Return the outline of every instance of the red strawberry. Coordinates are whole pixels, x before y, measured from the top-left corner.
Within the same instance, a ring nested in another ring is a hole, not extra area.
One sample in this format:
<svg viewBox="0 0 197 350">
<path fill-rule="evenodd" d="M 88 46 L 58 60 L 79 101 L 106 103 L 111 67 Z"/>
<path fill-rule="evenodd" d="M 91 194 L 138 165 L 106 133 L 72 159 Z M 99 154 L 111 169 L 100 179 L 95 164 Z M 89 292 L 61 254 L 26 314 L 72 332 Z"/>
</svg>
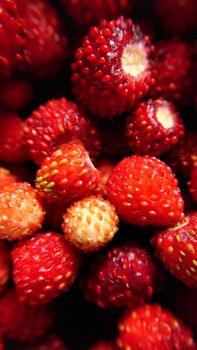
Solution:
<svg viewBox="0 0 197 350">
<path fill-rule="evenodd" d="M 0 60 L 0 78 L 10 75 L 18 63 L 19 64 L 23 59 L 23 47 L 25 42 L 24 37 L 24 23 L 22 19 L 22 13 L 20 12 L 21 8 L 19 8 L 20 4 L 20 0 L 1 0 L 0 7 L 0 21 L 1 25 L 0 38 L 0 51 L 1 55 Z"/>
<path fill-rule="evenodd" d="M 24 124 L 23 120 L 17 115 L 13 113 L 0 110 L 0 138 L 1 142 L 0 147 L 0 160 L 4 162 L 23 162 L 27 160 L 27 154 L 24 142 L 23 126 Z"/>
<path fill-rule="evenodd" d="M 88 349 L 90 350 L 115 350 L 115 344 L 113 342 L 109 341 L 99 341 L 98 343 L 93 346 Z"/>
<path fill-rule="evenodd" d="M 176 173 L 182 176 L 183 177 L 190 178 L 191 171 L 193 167 L 197 166 L 197 134 L 196 130 L 186 130 L 185 136 L 183 138 L 179 145 L 175 146 L 166 156 L 166 161 L 170 166 L 173 170 Z"/>
<path fill-rule="evenodd" d="M 22 78 L 11 78 L 13 79 L 6 80 L 0 83 L 0 104 L 5 108 L 12 111 L 19 111 L 25 108 L 33 98 L 33 89 L 31 84 L 29 81 Z"/>
<path fill-rule="evenodd" d="M 154 83 L 152 65 L 150 59 L 153 49 L 148 36 L 143 35 L 138 26 L 135 26 L 131 20 L 120 17 L 119 19 L 111 21 L 102 20 L 98 27 L 92 27 L 87 35 L 84 39 L 82 45 L 76 52 L 75 57 L 75 61 L 72 65 L 72 75 L 73 91 L 76 97 L 82 105 L 95 115 L 102 117 L 111 118 L 124 112 L 129 110 L 144 96 L 148 93 L 150 86 Z"/>
<path fill-rule="evenodd" d="M 12 174 L 8 169 L 1 167 L 0 168 L 0 186 L 3 187 L 11 183 L 13 183 L 17 181 L 17 177 Z"/>
<path fill-rule="evenodd" d="M 176 277 L 190 287 L 197 287 L 197 212 L 192 212 L 194 213 L 189 214 L 181 221 L 177 223 L 174 227 L 170 227 L 162 231 L 158 232 L 152 241 L 156 251 L 157 255 L 166 268 Z"/>
<path fill-rule="evenodd" d="M 129 145 L 132 152 L 139 154 L 145 154 L 157 156 L 163 154 L 179 141 L 179 140 L 184 134 L 184 128 L 183 123 L 172 103 L 165 101 L 167 100 L 159 99 L 157 100 L 150 100 L 141 103 L 135 111 L 127 117 L 126 126 L 126 132 Z"/>
<path fill-rule="evenodd" d="M 52 100 L 41 106 L 26 120 L 24 129 L 25 139 L 33 160 L 39 165 L 41 164 L 45 157 L 51 155 L 51 153 L 57 149 L 61 144 L 66 143 L 75 138 L 80 139 L 90 153 L 91 157 L 94 158 L 98 156 L 100 152 L 100 140 L 96 129 L 91 122 L 78 108 L 76 104 L 63 98 L 56 100 Z"/>
<path fill-rule="evenodd" d="M 52 75 L 64 61 L 67 56 L 68 56 L 67 39 L 64 33 L 60 18 L 55 8 L 52 6 L 48 0 L 28 0 L 30 1 L 23 0 L 22 6 L 26 24 L 25 35 L 26 33 L 26 40 L 24 49 L 25 59 L 25 64 L 23 68 L 39 76 Z"/>
<path fill-rule="evenodd" d="M 80 260 L 78 255 L 74 249 L 65 241 L 63 236 L 57 233 L 51 232 L 40 233 L 30 238 L 17 243 L 12 250 L 13 268 L 14 281 L 21 300 L 28 302 L 30 304 L 38 304 L 47 303 L 54 298 L 67 291 L 75 279 L 79 269 Z"/>
<path fill-rule="evenodd" d="M 82 27 L 88 27 L 91 25 L 97 24 L 100 20 L 105 19 L 112 19 L 117 17 L 120 15 L 129 15 L 133 6 L 133 0 L 97 0 L 93 2 L 92 0 L 75 0 L 77 1 L 69 0 L 60 0 L 65 9 L 67 14 L 73 19 L 76 24 Z"/>
<path fill-rule="evenodd" d="M 170 39 L 172 40 L 161 41 L 156 44 L 156 48 L 157 56 L 155 60 L 154 67 L 156 74 L 156 83 L 151 89 L 151 96 L 154 98 L 161 97 L 161 96 L 168 100 L 171 100 L 179 105 L 187 105 L 191 102 L 194 95 L 194 79 L 195 75 L 193 71 L 193 65 L 191 57 L 191 49 L 188 44 L 184 42 L 176 40 Z"/>
<path fill-rule="evenodd" d="M 115 163 L 110 160 L 106 159 L 101 159 L 96 165 L 97 168 L 100 174 L 100 183 L 98 187 L 95 192 L 95 194 L 99 195 L 104 198 L 106 198 L 107 194 L 107 183 L 108 179 L 112 172 L 115 166 Z"/>
<path fill-rule="evenodd" d="M 26 346 L 21 349 L 22 348 L 16 350 L 69 350 L 69 348 L 63 344 L 62 340 L 55 334 L 49 334 L 45 339 L 40 341 L 38 344 L 26 347 Z"/>
<path fill-rule="evenodd" d="M 115 210 L 114 206 L 107 201 L 98 196 L 91 196 L 83 199 L 71 205 L 67 210 L 63 217 L 63 221 L 62 228 L 66 239 L 73 245 L 77 248 L 83 251 L 88 252 L 96 251 L 100 249 L 108 243 L 114 236 L 118 229 L 117 225 L 118 225 L 119 220 Z"/>
<path fill-rule="evenodd" d="M 0 241 L 0 292 L 2 292 L 5 288 L 6 287 L 11 275 L 11 265 L 9 249 L 5 241 Z"/>
<path fill-rule="evenodd" d="M 174 315 L 169 311 L 163 308 L 158 304 L 146 304 L 139 307 L 135 310 L 127 312 L 119 324 L 119 336 L 117 342 L 118 348 L 124 350 L 132 349 L 133 350 L 170 350 L 174 349 L 179 350 L 196 350 L 196 345 L 192 337 L 192 334 L 189 328 L 184 325 L 180 320 L 176 319 Z"/>
<path fill-rule="evenodd" d="M 197 4 L 196 0 L 166 0 L 162 1 L 158 0 L 155 0 L 155 10 L 159 20 L 166 29 L 170 32 L 174 34 L 181 34 L 197 29 L 196 14 L 197 16 Z"/>
<path fill-rule="evenodd" d="M 144 248 L 132 243 L 127 243 L 121 246 L 113 248 L 104 253 L 98 254 L 95 259 L 91 264 L 86 272 L 82 277 L 81 284 L 82 289 L 87 300 L 103 308 L 104 307 L 114 306 L 119 307 L 132 307 L 137 304 L 142 303 L 146 300 L 151 298 L 160 281 L 160 276 L 156 265 L 149 252 Z"/>
<path fill-rule="evenodd" d="M 177 180 L 169 167 L 165 163 L 154 157 L 133 155 L 133 156 L 125 158 L 117 164 L 109 178 L 107 186 L 108 190 L 108 199 L 114 205 L 122 220 L 128 223 L 138 225 L 148 225 L 165 226 L 176 223 L 180 219 L 183 214 L 183 201 L 181 197 L 180 191 L 177 185 Z"/>
<path fill-rule="evenodd" d="M 11 183 L 7 185 L 0 189 L 0 239 L 6 239 L 11 241 L 25 237 L 31 235 L 41 228 L 44 217 L 44 211 L 41 200 L 36 191 L 30 184 L 18 182 L 19 183 Z"/>
<path fill-rule="evenodd" d="M 68 202 L 87 196 L 94 192 L 98 185 L 100 180 L 99 172 L 94 166 L 89 157 L 88 153 L 81 142 L 77 140 L 73 140 L 67 144 L 64 144 L 49 157 L 46 157 L 42 164 L 41 168 L 37 171 L 36 186 L 40 195 L 48 199 L 54 200 L 63 199 Z"/>
<path fill-rule="evenodd" d="M 197 167 L 194 167 L 191 171 L 191 179 L 188 183 L 190 192 L 192 197 L 195 203 L 196 201 L 197 203 Z"/>
<path fill-rule="evenodd" d="M 0 326 L 6 338 L 10 340 L 14 340 L 20 342 L 32 342 L 44 336 L 52 325 L 54 321 L 54 312 L 53 308 L 49 305 L 31 306 L 25 303 L 20 302 L 18 298 L 17 294 L 15 290 L 10 290 L 4 295 L 0 299 L 0 312 L 1 316 L 0 321 Z"/>
</svg>

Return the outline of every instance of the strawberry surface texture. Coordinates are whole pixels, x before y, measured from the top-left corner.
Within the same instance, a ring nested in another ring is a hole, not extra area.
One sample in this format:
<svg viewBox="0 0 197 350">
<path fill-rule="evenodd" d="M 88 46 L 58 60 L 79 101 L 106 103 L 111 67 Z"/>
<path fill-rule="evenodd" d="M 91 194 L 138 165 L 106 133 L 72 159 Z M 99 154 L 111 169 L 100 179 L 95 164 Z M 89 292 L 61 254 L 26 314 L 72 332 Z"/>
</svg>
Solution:
<svg viewBox="0 0 197 350">
<path fill-rule="evenodd" d="M 0 0 L 0 350 L 197 350 L 197 109 L 197 0 Z"/>
</svg>

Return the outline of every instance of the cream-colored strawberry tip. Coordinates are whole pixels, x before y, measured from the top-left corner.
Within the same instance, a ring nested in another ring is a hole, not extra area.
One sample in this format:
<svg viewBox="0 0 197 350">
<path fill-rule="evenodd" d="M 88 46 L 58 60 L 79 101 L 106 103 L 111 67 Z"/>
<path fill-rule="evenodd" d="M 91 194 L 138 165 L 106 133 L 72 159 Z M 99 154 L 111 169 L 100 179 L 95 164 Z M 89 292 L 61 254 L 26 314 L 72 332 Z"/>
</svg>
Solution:
<svg viewBox="0 0 197 350">
<path fill-rule="evenodd" d="M 173 115 L 169 108 L 166 106 L 159 106 L 156 113 L 156 117 L 160 124 L 166 129 L 172 128 L 174 125 L 174 120 Z"/>
<path fill-rule="evenodd" d="M 146 50 L 143 43 L 139 42 L 141 43 L 134 43 L 136 44 L 131 43 L 125 46 L 122 56 L 121 60 L 122 66 L 122 68 L 125 73 L 130 75 L 134 77 L 137 77 L 145 72 L 148 66 L 148 62 Z"/>
</svg>

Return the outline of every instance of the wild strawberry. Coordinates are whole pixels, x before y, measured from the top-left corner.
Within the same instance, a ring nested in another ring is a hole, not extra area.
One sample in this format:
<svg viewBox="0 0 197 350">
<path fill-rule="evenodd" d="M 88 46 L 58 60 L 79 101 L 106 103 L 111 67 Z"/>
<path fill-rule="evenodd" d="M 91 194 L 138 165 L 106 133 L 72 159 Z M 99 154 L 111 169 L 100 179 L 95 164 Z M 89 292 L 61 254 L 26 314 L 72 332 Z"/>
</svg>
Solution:
<svg viewBox="0 0 197 350">
<path fill-rule="evenodd" d="M 133 7 L 133 0 L 129 1 L 130 0 L 98 0 L 93 2 L 90 0 L 79 0 L 75 1 L 71 0 L 60 0 L 65 9 L 67 14 L 73 19 L 75 23 L 83 28 L 88 27 L 92 25 L 98 24 L 98 22 L 104 18 L 108 20 L 113 19 L 121 15 L 126 15 L 130 14 L 131 10 Z"/>
<path fill-rule="evenodd" d="M 26 347 L 27 346 L 16 350 L 69 350 L 69 348 L 63 344 L 62 340 L 55 334 L 49 334 L 49 335 L 38 343 L 38 344 Z"/>
<path fill-rule="evenodd" d="M 26 343 L 35 341 L 40 338 L 44 336 L 52 325 L 54 321 L 54 311 L 51 305 L 31 306 L 25 303 L 20 302 L 17 295 L 16 291 L 14 290 L 10 290 L 0 298 L 0 312 L 1 316 L 0 321 L 0 326 L 3 331 L 5 337 L 10 340 L 14 340 L 18 342 L 24 342 Z"/>
<path fill-rule="evenodd" d="M 68 42 L 66 37 L 62 28 L 61 20 L 55 8 L 50 3 L 48 0 L 28 0 L 30 1 L 23 0 L 22 8 L 25 19 L 26 28 L 25 29 L 26 39 L 24 49 L 25 63 L 22 69 L 29 71 L 38 76 L 42 76 L 54 74 L 68 55 Z"/>
<path fill-rule="evenodd" d="M 92 27 L 87 35 L 84 39 L 82 45 L 76 52 L 75 57 L 75 61 L 72 65 L 72 75 L 73 91 L 77 99 L 84 107 L 95 115 L 102 117 L 111 118 L 124 112 L 128 111 L 143 97 L 148 93 L 150 86 L 154 83 L 151 59 L 153 49 L 148 36 L 143 35 L 138 26 L 134 25 L 131 20 L 120 17 L 119 19 L 111 21 L 102 20 L 98 27 Z"/>
<path fill-rule="evenodd" d="M 161 231 L 154 237 L 152 241 L 157 255 L 166 268 L 176 277 L 190 287 L 197 287 L 197 211 L 187 215 L 183 220 L 179 222 L 174 226 Z"/>
<path fill-rule="evenodd" d="M 189 328 L 184 325 L 180 320 L 176 319 L 174 315 L 169 311 L 163 308 L 158 304 L 145 304 L 132 311 L 128 311 L 119 323 L 119 336 L 117 340 L 118 349 L 129 350 L 127 349 L 138 350 L 138 349 L 145 350 L 151 350 L 155 349 L 162 350 L 172 349 L 181 350 L 196 350 L 196 345 L 192 337 L 192 334 Z"/>
<path fill-rule="evenodd" d="M 113 342 L 109 341 L 99 341 L 98 343 L 88 349 L 91 350 L 115 350 L 116 348 L 115 349 L 115 344 Z"/>
<path fill-rule="evenodd" d="M 25 26 L 23 21 L 22 16 L 20 5 L 20 0 L 2 0 L 0 6 L 0 21 L 1 25 L 0 38 L 0 50 L 1 54 L 0 61 L 0 78 L 4 77 L 11 74 L 14 69 L 23 59 L 23 47 L 25 42 L 24 37 L 24 26 Z"/>
<path fill-rule="evenodd" d="M 0 137 L 1 141 L 0 150 L 0 160 L 4 162 L 23 162 L 27 160 L 27 154 L 26 149 L 24 143 L 23 125 L 23 120 L 17 115 L 13 113 L 0 110 Z"/>
<path fill-rule="evenodd" d="M 17 177 L 12 174 L 8 169 L 1 167 L 0 168 L 0 187 L 3 187 L 11 183 L 13 183 L 17 181 Z"/>
<path fill-rule="evenodd" d="M 154 68 L 156 72 L 156 84 L 151 87 L 151 95 L 153 98 L 162 97 L 175 103 L 182 106 L 188 105 L 192 100 L 194 93 L 194 78 L 193 65 L 191 57 L 191 49 L 187 43 L 181 41 L 175 40 L 167 40 L 165 41 L 161 41 L 156 44 L 156 48 L 157 56 L 154 63 Z"/>
<path fill-rule="evenodd" d="M 11 275 L 11 263 L 10 254 L 8 246 L 5 241 L 0 241 L 0 292 L 4 291 L 5 287 L 6 287 Z"/>
<path fill-rule="evenodd" d="M 118 225 L 119 220 L 115 210 L 114 206 L 107 201 L 98 196 L 91 196 L 83 199 L 71 205 L 67 210 L 63 217 L 63 221 L 62 228 L 66 239 L 73 245 L 77 248 L 83 251 L 88 252 L 96 251 L 100 249 L 108 243 L 114 236 L 118 229 L 117 225 Z"/>
<path fill-rule="evenodd" d="M 49 157 L 46 157 L 42 164 L 41 168 L 37 171 L 36 186 L 40 195 L 48 199 L 54 200 L 63 199 L 68 202 L 87 196 L 94 192 L 98 185 L 100 180 L 99 172 L 94 166 L 89 157 L 88 153 L 81 142 L 77 140 L 73 140 L 67 144 L 64 144 Z"/>
<path fill-rule="evenodd" d="M 192 197 L 195 203 L 196 201 L 197 203 L 197 167 L 194 167 L 191 171 L 191 179 L 188 183 L 190 192 Z"/>
<path fill-rule="evenodd" d="M 97 168 L 100 174 L 100 182 L 98 187 L 95 191 L 96 196 L 97 195 L 100 195 L 101 197 L 106 198 L 107 194 L 107 183 L 108 179 L 112 172 L 115 166 L 115 163 L 107 159 L 101 159 L 96 165 Z"/>
<path fill-rule="evenodd" d="M 27 80 L 20 78 L 12 78 L 1 82 L 0 87 L 0 104 L 5 108 L 8 110 L 15 111 L 13 112 L 19 111 L 25 108 L 33 98 L 33 89 L 31 83 Z"/>
<path fill-rule="evenodd" d="M 47 303 L 54 298 L 67 291 L 75 279 L 79 269 L 79 257 L 75 250 L 67 243 L 62 235 L 52 232 L 48 232 L 46 233 L 40 233 L 30 238 L 17 243 L 12 250 L 13 270 L 14 281 L 21 300 L 33 305 L 34 304 L 38 304 Z"/>
<path fill-rule="evenodd" d="M 122 161 L 117 164 L 109 178 L 107 186 L 108 192 L 108 199 L 114 205 L 122 220 L 128 223 L 138 225 L 146 225 L 165 226 L 176 223 L 180 219 L 183 214 L 183 201 L 178 187 L 176 178 L 169 167 L 165 163 L 154 157 L 134 155 L 123 159 Z"/>
<path fill-rule="evenodd" d="M 35 111 L 32 114 L 25 122 L 24 133 L 27 146 L 34 161 L 39 165 L 40 165 L 46 156 L 50 156 L 52 152 L 59 148 L 60 145 L 68 142 L 75 138 L 79 139 L 82 141 L 89 152 L 91 157 L 94 158 L 98 156 L 100 152 L 100 142 L 97 130 L 92 123 L 78 108 L 76 104 L 63 98 L 56 100 L 52 100 L 41 106 Z"/>
<path fill-rule="evenodd" d="M 175 146 L 170 152 L 166 154 L 166 158 L 165 159 L 167 164 L 172 168 L 175 173 L 180 175 L 183 177 L 190 178 L 192 168 L 196 166 L 197 164 L 197 134 L 196 130 L 186 130 L 185 136 L 183 138 L 179 144 L 179 145 Z"/>
<path fill-rule="evenodd" d="M 96 256 L 95 260 L 91 264 L 89 268 L 83 276 L 81 282 L 82 289 L 87 300 L 101 307 L 108 307 L 110 306 L 123 307 L 127 306 L 132 307 L 137 304 L 145 302 L 143 300 L 151 299 L 152 295 L 159 283 L 160 276 L 157 269 L 157 266 L 152 258 L 150 253 L 144 248 L 132 243 L 127 243 L 121 246 L 113 248 Z"/>
<path fill-rule="evenodd" d="M 162 1 L 158 0 L 155 0 L 155 10 L 159 20 L 166 29 L 170 32 L 174 34 L 181 34 L 186 33 L 195 29 L 197 29 L 196 17 L 197 11 L 197 4 L 196 0 L 188 0 L 184 1 L 178 0 L 166 0 Z"/>
<path fill-rule="evenodd" d="M 15 240 L 31 235 L 41 228 L 44 217 L 44 211 L 41 200 L 34 188 L 30 184 L 18 182 L 19 183 L 11 183 L 7 185 L 0 189 L 0 239 Z"/>
<path fill-rule="evenodd" d="M 179 140 L 184 134 L 184 128 L 183 123 L 172 103 L 165 101 L 167 100 L 160 99 L 156 100 L 149 100 L 140 104 L 134 113 L 130 114 L 127 118 L 126 127 L 126 132 L 129 145 L 132 152 L 139 154 L 145 154 L 157 156 L 163 154 L 179 141 Z"/>
<path fill-rule="evenodd" d="M 104 157 L 107 157 L 113 159 L 119 159 L 128 154 L 129 154 L 129 149 L 127 141 L 125 137 L 125 118 L 115 118 L 112 124 L 111 120 L 103 119 L 101 119 L 99 124 L 98 126 L 100 134 L 101 140 L 101 152 Z"/>
</svg>

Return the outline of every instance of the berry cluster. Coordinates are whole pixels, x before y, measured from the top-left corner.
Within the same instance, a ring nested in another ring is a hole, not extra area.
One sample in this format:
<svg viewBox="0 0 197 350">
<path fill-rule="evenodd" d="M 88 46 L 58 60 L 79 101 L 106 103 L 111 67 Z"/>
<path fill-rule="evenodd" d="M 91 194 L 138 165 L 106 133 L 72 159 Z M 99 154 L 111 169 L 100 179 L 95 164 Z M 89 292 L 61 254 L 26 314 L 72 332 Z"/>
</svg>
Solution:
<svg viewBox="0 0 197 350">
<path fill-rule="evenodd" d="M 197 46 L 195 35 L 197 28 L 197 0 L 189 0 L 77 0 L 0 0 L 0 275 L 0 350 L 197 350 L 197 172 L 197 80 Z"/>
</svg>

